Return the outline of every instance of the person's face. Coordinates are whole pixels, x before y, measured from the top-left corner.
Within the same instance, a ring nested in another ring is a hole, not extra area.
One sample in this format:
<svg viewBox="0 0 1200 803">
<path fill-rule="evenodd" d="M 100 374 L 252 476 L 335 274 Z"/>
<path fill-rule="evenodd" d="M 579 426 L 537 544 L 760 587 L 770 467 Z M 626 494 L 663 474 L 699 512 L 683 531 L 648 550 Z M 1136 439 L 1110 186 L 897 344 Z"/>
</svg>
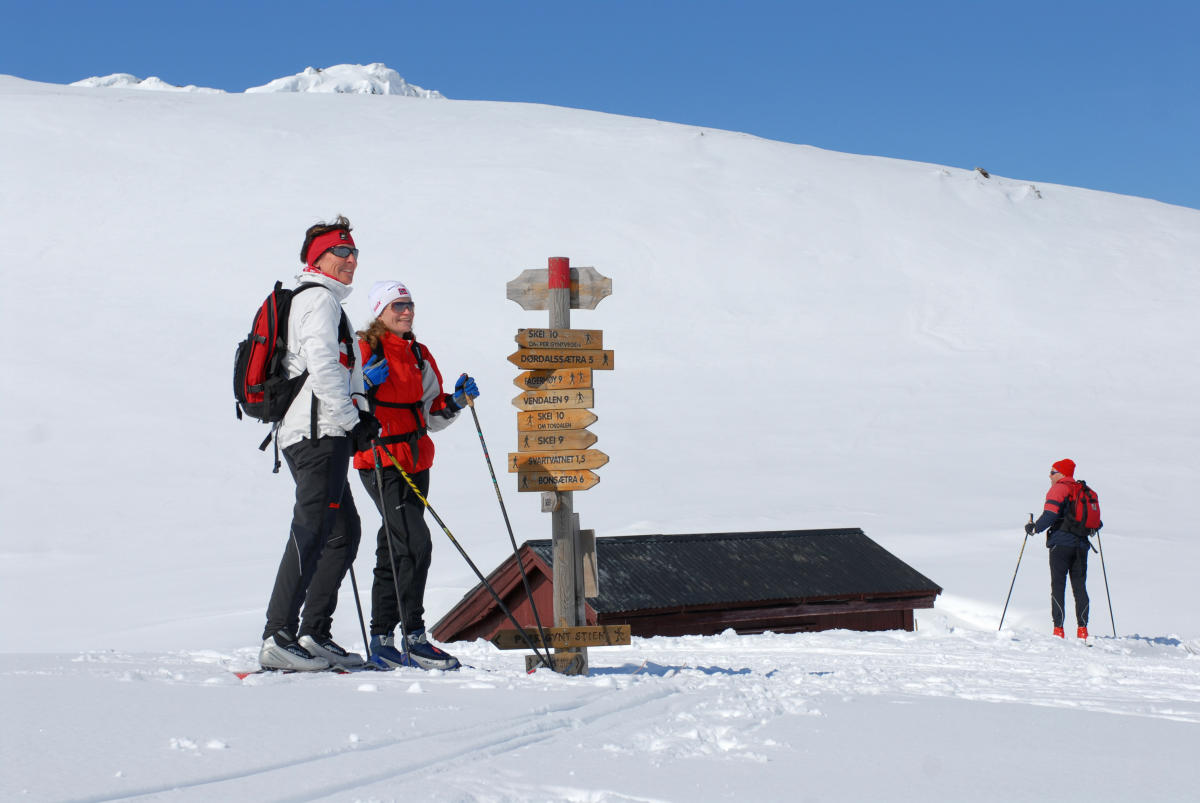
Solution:
<svg viewBox="0 0 1200 803">
<path fill-rule="evenodd" d="M 379 317 L 387 330 L 399 337 L 412 331 L 412 324 L 415 313 L 415 307 L 411 301 L 392 301 L 383 311 Z"/>
<path fill-rule="evenodd" d="M 327 250 L 313 264 L 323 273 L 346 285 L 350 285 L 353 281 L 355 271 L 357 267 L 357 250 L 346 246 L 336 246 Z"/>
<path fill-rule="evenodd" d="M 1050 482 L 1052 485 L 1064 476 L 1061 473 L 1052 468 L 1050 469 L 1049 478 Z"/>
</svg>

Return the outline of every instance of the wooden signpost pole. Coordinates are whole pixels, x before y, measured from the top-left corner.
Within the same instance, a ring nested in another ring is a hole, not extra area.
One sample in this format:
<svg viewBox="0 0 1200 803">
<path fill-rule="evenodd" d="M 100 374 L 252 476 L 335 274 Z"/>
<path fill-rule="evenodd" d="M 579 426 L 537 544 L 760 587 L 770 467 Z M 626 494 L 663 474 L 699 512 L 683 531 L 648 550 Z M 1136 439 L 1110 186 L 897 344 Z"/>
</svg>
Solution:
<svg viewBox="0 0 1200 803">
<path fill-rule="evenodd" d="M 581 630 L 586 623 L 585 597 L 596 592 L 596 558 L 589 530 L 581 532 L 578 515 L 574 511 L 574 491 L 587 491 L 600 481 L 592 470 L 609 462 L 606 454 L 591 448 L 597 437 L 585 429 L 598 418 L 588 408 L 594 405 L 593 372 L 614 370 L 614 352 L 603 348 L 603 331 L 570 329 L 571 308 L 592 309 L 611 292 L 611 280 L 589 267 L 571 268 L 567 257 L 550 257 L 547 269 L 529 269 L 507 284 L 507 297 L 527 310 L 549 310 L 548 329 L 520 329 L 515 339 L 519 348 L 507 359 L 524 372 L 514 381 L 524 392 L 512 400 L 518 411 L 518 451 L 509 454 L 509 470 L 517 474 L 518 492 L 541 492 L 542 511 L 552 513 L 552 538 L 554 625 L 572 637 L 566 645 L 556 645 L 555 670 L 571 674 L 588 673 L 587 644 L 614 644 L 614 634 L 608 634 L 602 642 L 588 642 Z"/>
<path fill-rule="evenodd" d="M 554 621 L 558 627 L 573 627 L 585 624 L 578 615 L 582 600 L 578 595 L 576 579 L 577 545 L 577 519 L 573 512 L 573 493 L 554 491 L 555 499 L 553 504 L 552 522 Z M 570 278 L 569 259 L 565 257 L 551 257 L 548 262 L 548 293 L 549 329 L 570 329 Z M 585 675 L 588 669 L 586 648 L 580 648 L 580 662 L 576 671 Z"/>
</svg>

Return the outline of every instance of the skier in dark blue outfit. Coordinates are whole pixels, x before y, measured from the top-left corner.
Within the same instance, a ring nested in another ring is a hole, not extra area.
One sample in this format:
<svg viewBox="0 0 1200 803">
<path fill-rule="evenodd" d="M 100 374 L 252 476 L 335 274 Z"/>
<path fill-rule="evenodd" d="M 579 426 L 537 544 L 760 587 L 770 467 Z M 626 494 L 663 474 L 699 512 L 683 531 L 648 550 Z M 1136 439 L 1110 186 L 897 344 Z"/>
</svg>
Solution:
<svg viewBox="0 0 1200 803">
<path fill-rule="evenodd" d="M 1087 537 L 1065 531 L 1062 527 L 1067 502 L 1078 483 L 1074 480 L 1075 462 L 1065 458 L 1053 464 L 1050 471 L 1051 486 L 1046 497 L 1042 514 L 1037 520 L 1026 524 L 1026 534 L 1048 530 L 1046 546 L 1049 550 L 1053 631 L 1054 636 L 1065 638 L 1064 626 L 1065 616 L 1064 608 L 1066 578 L 1070 577 L 1077 621 L 1077 638 L 1086 639 L 1090 603 L 1086 588 L 1087 559 L 1090 546 Z"/>
</svg>

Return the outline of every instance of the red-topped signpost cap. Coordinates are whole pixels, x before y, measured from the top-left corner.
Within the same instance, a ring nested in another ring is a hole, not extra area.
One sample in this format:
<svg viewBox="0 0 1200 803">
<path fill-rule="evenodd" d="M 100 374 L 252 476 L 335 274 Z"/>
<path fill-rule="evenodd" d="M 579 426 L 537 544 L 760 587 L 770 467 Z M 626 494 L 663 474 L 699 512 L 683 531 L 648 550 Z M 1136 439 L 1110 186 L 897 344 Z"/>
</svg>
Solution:
<svg viewBox="0 0 1200 803">
<path fill-rule="evenodd" d="M 570 275 L 569 258 L 565 257 L 550 257 L 548 260 L 548 287 L 550 290 L 561 289 L 570 289 Z"/>
</svg>

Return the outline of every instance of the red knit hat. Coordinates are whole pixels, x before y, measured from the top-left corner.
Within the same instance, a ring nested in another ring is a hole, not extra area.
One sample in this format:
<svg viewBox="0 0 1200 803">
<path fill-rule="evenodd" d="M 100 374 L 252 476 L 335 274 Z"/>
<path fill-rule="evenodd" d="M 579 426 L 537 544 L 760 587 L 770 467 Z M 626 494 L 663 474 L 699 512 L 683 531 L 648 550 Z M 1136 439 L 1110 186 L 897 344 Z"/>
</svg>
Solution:
<svg viewBox="0 0 1200 803">
<path fill-rule="evenodd" d="M 355 244 L 350 232 L 343 229 L 334 229 L 314 238 L 309 247 L 306 257 L 306 265 L 311 268 L 315 268 L 315 262 L 327 250 L 338 245 L 346 245 L 353 248 Z"/>
<path fill-rule="evenodd" d="M 1055 471 L 1060 473 L 1069 478 L 1073 478 L 1074 473 L 1076 466 L 1075 462 L 1069 459 L 1063 459 L 1052 464 L 1052 469 Z"/>
</svg>

